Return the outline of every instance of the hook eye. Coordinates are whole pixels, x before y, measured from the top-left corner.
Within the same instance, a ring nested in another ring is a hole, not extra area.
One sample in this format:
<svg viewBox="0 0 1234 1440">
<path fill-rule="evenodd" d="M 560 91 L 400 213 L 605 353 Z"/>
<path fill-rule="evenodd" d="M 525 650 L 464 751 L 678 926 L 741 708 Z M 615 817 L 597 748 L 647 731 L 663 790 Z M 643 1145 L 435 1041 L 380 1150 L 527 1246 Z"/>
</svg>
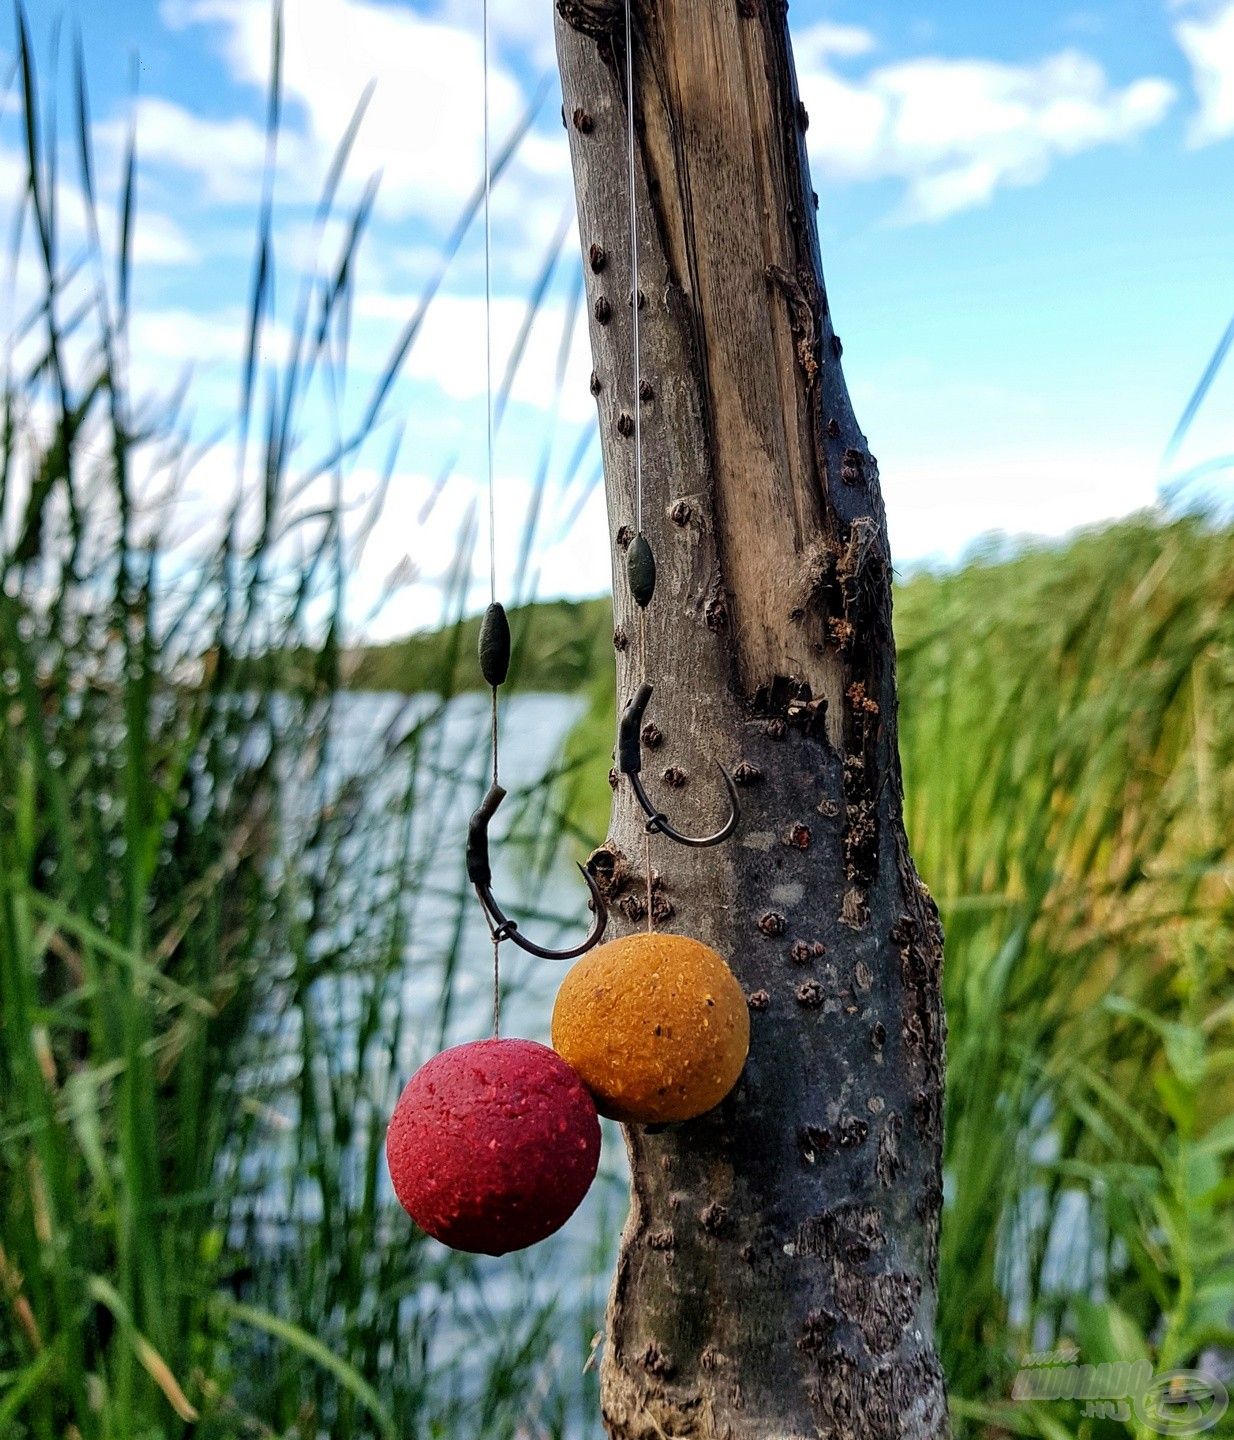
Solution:
<svg viewBox="0 0 1234 1440">
<path fill-rule="evenodd" d="M 588 886 L 594 917 L 587 935 L 579 945 L 565 949 L 554 949 L 542 946 L 526 938 L 519 929 L 517 922 L 506 914 L 492 893 L 492 875 L 489 851 L 488 825 L 507 792 L 500 786 L 494 783 L 470 819 L 467 846 L 467 871 L 486 916 L 495 943 L 508 939 L 526 952 L 543 959 L 566 960 L 577 958 L 595 946 L 602 938 L 607 925 L 608 911 L 595 878 L 582 865 L 578 866 Z"/>
<path fill-rule="evenodd" d="M 676 829 L 651 801 L 641 781 L 641 733 L 643 717 L 653 693 L 652 685 L 644 681 L 623 712 L 619 726 L 618 749 L 618 770 L 628 777 L 637 800 L 648 818 L 647 829 L 649 833 L 661 833 L 678 844 L 690 847 L 701 848 L 717 845 L 732 835 L 740 817 L 740 805 L 735 781 L 726 769 L 717 762 L 728 793 L 730 808 L 729 816 L 719 830 L 707 836 L 689 836 Z"/>
</svg>

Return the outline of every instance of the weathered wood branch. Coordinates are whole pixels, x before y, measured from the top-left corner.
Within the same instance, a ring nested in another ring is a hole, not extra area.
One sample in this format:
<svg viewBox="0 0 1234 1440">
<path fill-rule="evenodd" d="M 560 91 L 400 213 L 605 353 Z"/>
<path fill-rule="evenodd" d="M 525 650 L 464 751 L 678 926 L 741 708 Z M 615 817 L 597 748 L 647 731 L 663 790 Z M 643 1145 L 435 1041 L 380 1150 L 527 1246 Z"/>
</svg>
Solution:
<svg viewBox="0 0 1234 1440">
<path fill-rule="evenodd" d="M 686 830 L 705 831 L 724 803 L 708 757 L 733 766 L 743 787 L 745 818 L 736 838 L 717 850 L 685 851 L 653 838 L 655 922 L 699 937 L 729 957 L 752 1008 L 752 1053 L 737 1092 L 714 1113 L 681 1127 L 628 1130 L 634 1194 L 612 1293 L 601 1385 L 606 1425 L 621 1440 L 687 1436 L 763 1440 L 808 1436 L 935 1437 L 947 1431 L 943 1383 L 933 1346 L 940 1180 L 942 1064 L 941 933 L 935 908 L 912 865 L 902 823 L 889 553 L 876 464 L 853 417 L 823 280 L 797 89 L 783 5 L 767 0 L 634 0 L 643 395 L 633 397 L 626 181 L 623 7 L 612 0 L 558 0 L 557 39 L 592 319 L 591 332 L 614 556 L 615 633 L 621 700 L 647 675 L 656 682 L 644 776 L 653 792 L 671 782 L 673 816 Z M 624 785 L 616 791 L 610 839 L 589 862 L 626 929 L 644 923 L 643 820 Z M 658 559 L 659 587 L 642 633 L 623 578 L 635 512 L 630 411 L 642 405 L 645 529 Z"/>
</svg>

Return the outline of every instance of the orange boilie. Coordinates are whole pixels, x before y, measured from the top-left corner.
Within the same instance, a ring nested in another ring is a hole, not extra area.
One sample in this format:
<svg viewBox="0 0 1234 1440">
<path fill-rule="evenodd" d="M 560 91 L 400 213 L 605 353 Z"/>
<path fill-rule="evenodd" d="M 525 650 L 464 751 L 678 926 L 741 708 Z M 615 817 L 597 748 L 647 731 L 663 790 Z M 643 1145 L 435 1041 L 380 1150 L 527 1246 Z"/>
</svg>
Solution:
<svg viewBox="0 0 1234 1440">
<path fill-rule="evenodd" d="M 749 1016 L 745 997 L 721 955 L 695 939 L 671 934 L 639 933 L 603 944 L 582 957 L 568 973 L 558 993 L 552 1019 L 552 1046 L 574 1068 L 592 1093 L 601 1114 L 630 1123 L 663 1123 L 691 1119 L 713 1108 L 733 1089 L 743 1068 L 749 1045 Z"/>
</svg>

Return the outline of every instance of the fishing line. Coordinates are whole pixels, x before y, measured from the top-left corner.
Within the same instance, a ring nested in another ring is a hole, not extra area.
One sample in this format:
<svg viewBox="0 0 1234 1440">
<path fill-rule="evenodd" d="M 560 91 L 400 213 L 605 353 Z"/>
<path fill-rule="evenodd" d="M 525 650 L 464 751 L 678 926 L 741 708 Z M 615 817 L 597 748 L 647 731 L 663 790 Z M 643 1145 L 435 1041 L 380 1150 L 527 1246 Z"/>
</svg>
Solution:
<svg viewBox="0 0 1234 1440">
<path fill-rule="evenodd" d="M 626 58 L 627 165 L 628 214 L 631 284 L 633 398 L 632 402 L 635 488 L 635 535 L 641 538 L 643 526 L 643 488 L 642 473 L 640 303 L 636 189 L 634 106 L 634 56 L 632 40 L 632 0 L 625 0 L 624 23 Z M 650 831 L 644 831 L 644 848 L 646 928 L 649 933 L 653 927 L 652 906 L 653 894 Z M 647 677 L 647 631 L 645 607 L 640 605 L 638 612 L 639 628 L 639 648 L 644 684 Z"/>
<path fill-rule="evenodd" d="M 482 0 L 485 417 L 489 534 L 489 602 L 478 632 L 479 671 L 491 690 L 491 782 L 467 824 L 466 871 L 489 925 L 493 946 L 492 1038 L 451 1047 L 427 1061 L 403 1088 L 386 1133 L 386 1151 L 391 1179 L 400 1204 L 427 1234 L 460 1251 L 498 1256 L 524 1248 L 554 1233 L 574 1213 L 596 1176 L 601 1140 L 596 1104 L 577 1071 L 556 1050 L 533 1041 L 501 1038 L 500 946 L 507 939 L 529 954 L 556 961 L 578 958 L 600 944 L 609 914 L 596 877 L 581 865 L 595 917 L 584 940 L 568 948 L 548 948 L 527 938 L 494 896 L 488 827 L 507 793 L 499 781 L 499 686 L 507 679 L 511 653 L 509 618 L 497 599 L 492 302 L 489 0 Z M 527 1123 L 511 1127 L 510 1116 L 531 1117 Z"/>
<path fill-rule="evenodd" d="M 630 249 L 633 365 L 633 395 L 636 518 L 635 533 L 642 533 L 643 510 L 641 436 L 641 400 L 638 236 L 635 185 L 634 66 L 632 39 L 631 0 L 625 0 L 626 91 L 627 113 L 627 165 Z"/>
<path fill-rule="evenodd" d="M 495 606 L 497 599 L 496 561 L 496 527 L 492 358 L 492 299 L 491 164 L 490 141 L 489 56 L 490 41 L 489 0 L 482 0 L 482 58 L 484 274 L 485 392 L 490 607 Z M 492 998 L 493 1036 L 499 1039 L 501 1013 L 500 954 L 501 935 L 493 931 Z M 499 728 L 498 685 L 492 682 L 490 724 L 491 777 L 493 787 L 499 785 Z"/>
<path fill-rule="evenodd" d="M 720 765 L 729 800 L 729 817 L 715 832 L 697 836 L 680 831 L 652 801 L 640 779 L 642 720 L 655 688 L 649 680 L 646 610 L 655 594 L 657 562 L 643 530 L 643 480 L 642 465 L 640 307 L 634 113 L 635 98 L 632 0 L 625 0 L 627 181 L 629 208 L 633 382 L 634 392 L 631 408 L 633 417 L 635 504 L 636 529 L 627 554 L 627 575 L 630 591 L 639 612 L 639 649 L 643 681 L 625 707 L 619 724 L 618 771 L 629 779 L 636 798 L 647 817 L 645 855 L 648 931 L 653 930 L 651 907 L 653 886 L 650 857 L 650 834 L 659 834 L 686 847 L 705 848 L 721 843 L 733 834 L 741 814 L 734 778 Z"/>
</svg>

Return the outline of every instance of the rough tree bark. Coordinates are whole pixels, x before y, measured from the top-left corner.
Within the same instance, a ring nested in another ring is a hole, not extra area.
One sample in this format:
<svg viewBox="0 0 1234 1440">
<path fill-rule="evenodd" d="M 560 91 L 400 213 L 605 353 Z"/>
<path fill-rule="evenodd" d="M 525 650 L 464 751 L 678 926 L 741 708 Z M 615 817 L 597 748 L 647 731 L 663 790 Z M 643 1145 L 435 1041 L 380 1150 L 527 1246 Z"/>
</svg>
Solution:
<svg viewBox="0 0 1234 1440">
<path fill-rule="evenodd" d="M 612 535 L 619 700 L 625 702 L 646 672 L 657 685 L 645 733 L 644 778 L 677 824 L 698 832 L 719 815 L 724 799 L 710 756 L 736 769 L 745 811 L 737 837 L 720 848 L 693 852 L 653 839 L 655 921 L 699 937 L 728 957 L 752 1007 L 751 1055 L 736 1093 L 715 1112 L 685 1126 L 627 1130 L 634 1191 L 610 1303 L 601 1386 L 606 1426 L 618 1438 L 938 1437 L 947 1430 L 943 1380 L 933 1346 L 939 1209 L 944 1025 L 940 995 L 942 940 L 936 909 L 912 866 L 902 821 L 888 547 L 876 465 L 853 416 L 823 283 L 804 135 L 783 0 L 633 0 L 643 356 L 644 526 L 660 567 L 643 653 L 623 560 L 634 527 L 630 281 L 626 191 L 623 9 L 620 0 L 557 0 L 557 44 L 576 187 Z M 610 839 L 589 860 L 625 931 L 644 923 L 643 819 L 624 784 L 616 788 Z"/>
</svg>

